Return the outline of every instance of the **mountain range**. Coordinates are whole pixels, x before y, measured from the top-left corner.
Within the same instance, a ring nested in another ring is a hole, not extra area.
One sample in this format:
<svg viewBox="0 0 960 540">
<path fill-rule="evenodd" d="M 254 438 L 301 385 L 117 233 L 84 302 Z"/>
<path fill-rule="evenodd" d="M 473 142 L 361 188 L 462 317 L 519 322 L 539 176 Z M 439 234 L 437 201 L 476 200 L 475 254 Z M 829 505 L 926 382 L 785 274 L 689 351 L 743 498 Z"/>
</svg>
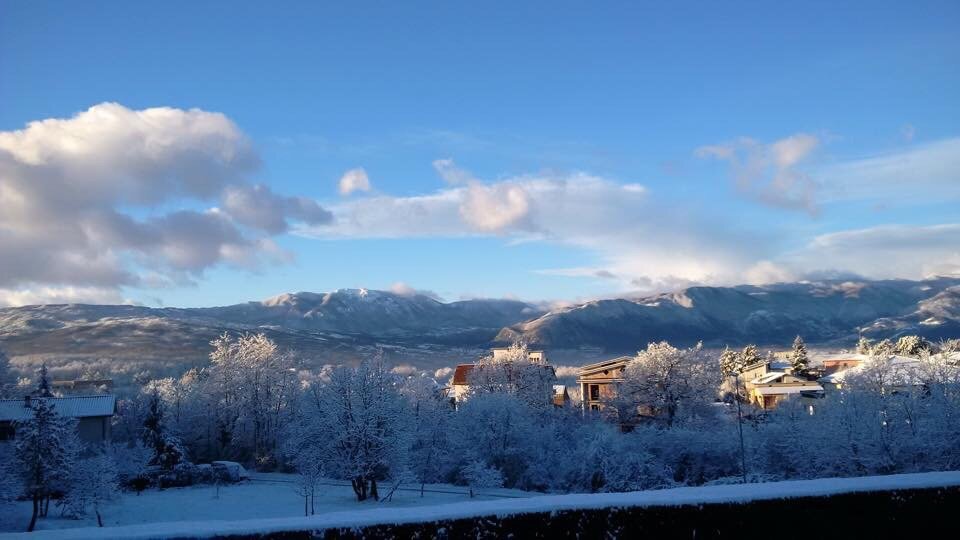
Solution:
<svg viewBox="0 0 960 540">
<path fill-rule="evenodd" d="M 206 361 L 210 341 L 223 332 L 261 331 L 316 364 L 349 362 L 382 347 L 394 363 L 427 367 L 448 366 L 475 356 L 491 345 L 522 339 L 534 346 L 560 351 L 592 351 L 595 355 L 637 351 L 651 341 L 665 340 L 686 345 L 701 340 L 709 346 L 757 344 L 783 347 L 799 334 L 809 343 L 849 347 L 861 333 L 875 339 L 917 333 L 932 339 L 960 336 L 960 277 L 925 280 L 850 281 L 834 280 L 753 286 L 697 287 L 641 298 L 596 300 L 552 310 L 521 301 L 479 299 L 445 303 L 428 296 L 361 289 L 342 289 L 327 293 L 302 292 L 228 306 L 204 308 L 155 308 L 127 305 L 44 305 L 0 309 L 0 346 L 12 357 L 26 363 L 45 361 L 66 370 L 92 364 L 111 371 L 147 369 L 155 374 L 182 370 L 183 365 L 200 365 Z"/>
</svg>

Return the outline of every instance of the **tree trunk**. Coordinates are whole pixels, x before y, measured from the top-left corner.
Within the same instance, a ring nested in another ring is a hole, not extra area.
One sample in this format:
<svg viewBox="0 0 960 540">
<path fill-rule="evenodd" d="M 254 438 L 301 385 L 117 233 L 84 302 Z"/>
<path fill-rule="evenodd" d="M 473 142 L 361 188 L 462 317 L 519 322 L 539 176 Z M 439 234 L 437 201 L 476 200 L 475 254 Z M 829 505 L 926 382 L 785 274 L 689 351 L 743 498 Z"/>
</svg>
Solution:
<svg viewBox="0 0 960 540">
<path fill-rule="evenodd" d="M 40 501 L 38 496 L 34 495 L 32 500 L 33 504 L 33 507 L 31 520 L 28 526 L 27 532 L 31 532 L 34 530 L 38 515 L 39 511 Z"/>
<path fill-rule="evenodd" d="M 305 494 L 304 499 L 304 513 L 305 517 L 309 515 L 308 510 L 308 506 L 309 496 Z"/>
<path fill-rule="evenodd" d="M 375 501 L 379 501 L 379 496 L 377 487 L 377 483 L 376 479 L 371 479 L 370 484 L 370 495 Z"/>
<path fill-rule="evenodd" d="M 367 495 L 367 485 L 365 477 L 357 477 L 351 480 L 352 487 L 357 497 L 357 501 L 362 501 L 366 499 Z"/>
<path fill-rule="evenodd" d="M 97 518 L 98 526 L 103 528 L 103 524 L 101 515 L 98 508 L 95 508 L 95 513 Z"/>
<path fill-rule="evenodd" d="M 423 482 L 422 481 L 421 486 L 420 495 L 422 499 L 424 496 L 424 489 L 425 483 Z"/>
</svg>

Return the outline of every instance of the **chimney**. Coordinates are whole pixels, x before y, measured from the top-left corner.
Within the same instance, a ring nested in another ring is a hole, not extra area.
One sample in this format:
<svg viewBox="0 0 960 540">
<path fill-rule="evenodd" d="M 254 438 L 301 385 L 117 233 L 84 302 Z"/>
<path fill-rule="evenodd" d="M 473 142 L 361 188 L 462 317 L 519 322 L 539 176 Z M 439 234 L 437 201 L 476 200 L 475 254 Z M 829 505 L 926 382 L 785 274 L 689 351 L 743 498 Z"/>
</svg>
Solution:
<svg viewBox="0 0 960 540">
<path fill-rule="evenodd" d="M 27 408 L 31 408 L 31 396 L 27 394 L 24 398 L 24 407 Z"/>
</svg>

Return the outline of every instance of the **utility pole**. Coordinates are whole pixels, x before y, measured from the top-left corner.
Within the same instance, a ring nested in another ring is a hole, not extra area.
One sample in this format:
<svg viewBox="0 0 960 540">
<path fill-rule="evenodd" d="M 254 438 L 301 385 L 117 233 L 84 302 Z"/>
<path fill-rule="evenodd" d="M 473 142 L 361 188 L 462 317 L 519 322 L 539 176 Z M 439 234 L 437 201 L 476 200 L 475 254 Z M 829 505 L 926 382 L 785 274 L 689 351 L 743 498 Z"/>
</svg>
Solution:
<svg viewBox="0 0 960 540">
<path fill-rule="evenodd" d="M 745 457 L 745 449 L 742 425 L 742 414 L 741 397 L 739 392 L 740 386 L 740 374 L 735 372 L 736 388 L 736 396 L 738 419 L 738 426 L 740 446 L 742 480 L 745 485 L 747 482 L 747 477 Z"/>
</svg>

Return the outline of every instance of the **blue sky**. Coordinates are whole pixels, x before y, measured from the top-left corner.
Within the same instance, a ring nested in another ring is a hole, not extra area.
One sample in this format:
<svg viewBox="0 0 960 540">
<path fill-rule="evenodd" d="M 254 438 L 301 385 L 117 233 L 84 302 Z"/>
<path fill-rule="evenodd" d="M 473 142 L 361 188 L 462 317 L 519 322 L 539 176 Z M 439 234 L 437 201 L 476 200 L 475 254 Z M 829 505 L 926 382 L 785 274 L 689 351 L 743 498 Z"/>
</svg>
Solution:
<svg viewBox="0 0 960 540">
<path fill-rule="evenodd" d="M 189 306 L 233 303 L 291 291 L 357 287 L 429 290 L 448 300 L 472 296 L 511 296 L 534 300 L 566 300 L 654 292 L 695 283 L 759 283 L 833 275 L 916 278 L 960 270 L 960 4 L 949 2 L 664 3 L 614 2 L 352 3 L 348 5 L 232 3 L 2 2 L 0 9 L 0 169 L 1 255 L 25 259 L 0 272 L 0 303 L 120 301 Z M 342 195 L 337 188 L 345 172 L 362 168 L 371 189 Z M 74 189 L 84 201 L 70 205 L 57 197 Z M 268 206 L 281 227 L 257 222 Z M 28 122 L 58 121 L 51 129 L 28 128 Z M 227 204 L 230 192 L 249 195 L 242 203 Z M 238 160 L 224 162 L 224 144 Z M 195 216 L 204 226 L 180 226 Z M 204 174 L 218 178 L 208 190 Z"/>
</svg>

